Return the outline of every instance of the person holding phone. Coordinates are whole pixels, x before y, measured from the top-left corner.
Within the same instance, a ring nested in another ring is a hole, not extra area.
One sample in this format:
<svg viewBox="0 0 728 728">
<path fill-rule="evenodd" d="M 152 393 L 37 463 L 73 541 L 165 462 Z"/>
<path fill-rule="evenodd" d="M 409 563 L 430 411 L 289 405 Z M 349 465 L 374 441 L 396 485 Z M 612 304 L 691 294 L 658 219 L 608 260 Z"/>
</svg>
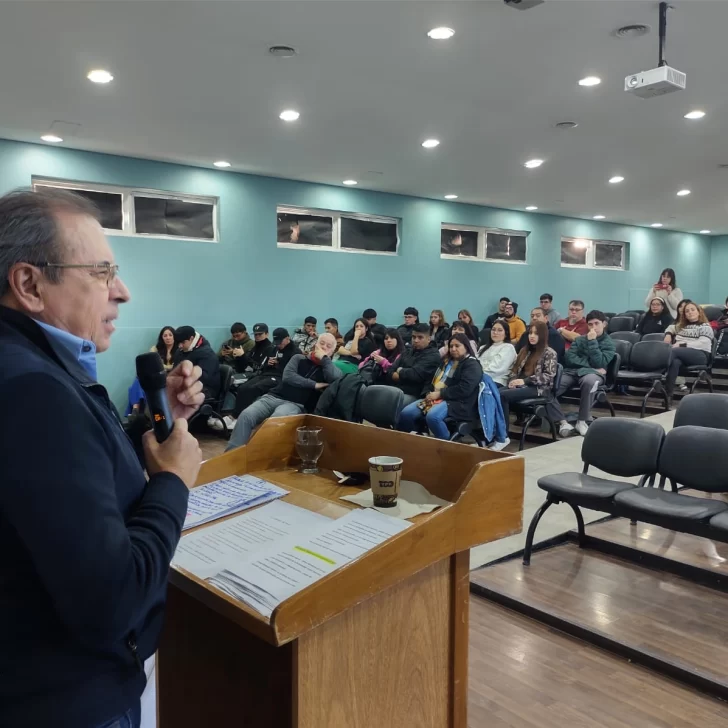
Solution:
<svg viewBox="0 0 728 728">
<path fill-rule="evenodd" d="M 683 298 L 683 294 L 681 290 L 677 285 L 675 271 L 671 268 L 666 268 L 661 273 L 658 282 L 653 285 L 648 294 L 645 300 L 645 307 L 648 309 L 653 298 L 661 298 L 665 303 L 669 313 L 676 321 L 678 317 L 677 308 L 679 303 Z"/>
</svg>

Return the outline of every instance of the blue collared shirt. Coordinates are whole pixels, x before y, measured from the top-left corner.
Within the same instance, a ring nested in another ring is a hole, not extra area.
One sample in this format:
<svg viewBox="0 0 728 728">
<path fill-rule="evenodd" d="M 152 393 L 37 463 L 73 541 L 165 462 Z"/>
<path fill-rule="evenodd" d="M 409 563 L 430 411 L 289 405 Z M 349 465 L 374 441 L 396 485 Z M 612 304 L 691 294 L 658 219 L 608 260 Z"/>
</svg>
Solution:
<svg viewBox="0 0 728 728">
<path fill-rule="evenodd" d="M 63 330 L 57 328 L 43 322 L 36 320 L 36 322 L 58 342 L 66 348 L 74 357 L 92 379 L 97 382 L 97 371 L 96 348 L 94 343 L 83 339 Z"/>
</svg>

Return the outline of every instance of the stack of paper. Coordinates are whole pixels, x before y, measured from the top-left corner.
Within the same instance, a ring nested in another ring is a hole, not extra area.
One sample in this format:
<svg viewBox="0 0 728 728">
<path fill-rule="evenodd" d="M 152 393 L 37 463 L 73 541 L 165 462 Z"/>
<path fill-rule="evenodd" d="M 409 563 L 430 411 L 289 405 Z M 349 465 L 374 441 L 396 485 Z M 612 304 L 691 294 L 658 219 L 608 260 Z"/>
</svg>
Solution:
<svg viewBox="0 0 728 728">
<path fill-rule="evenodd" d="M 260 478 L 249 475 L 232 476 L 190 490 L 187 514 L 183 528 L 185 530 L 284 496 L 289 492 Z"/>
</svg>

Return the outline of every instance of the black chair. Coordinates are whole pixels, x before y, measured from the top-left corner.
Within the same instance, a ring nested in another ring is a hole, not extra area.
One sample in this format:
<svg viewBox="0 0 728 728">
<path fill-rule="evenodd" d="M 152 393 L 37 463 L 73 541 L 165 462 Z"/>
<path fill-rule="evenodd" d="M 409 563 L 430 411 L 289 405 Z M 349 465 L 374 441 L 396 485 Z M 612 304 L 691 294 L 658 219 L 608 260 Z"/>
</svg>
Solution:
<svg viewBox="0 0 728 728">
<path fill-rule="evenodd" d="M 715 394 L 699 393 L 685 396 L 680 402 L 676 412 L 673 427 L 688 426 L 700 426 L 728 430 L 728 394 Z"/>
<path fill-rule="evenodd" d="M 479 346 L 488 346 L 491 342 L 491 336 L 490 338 L 491 328 L 485 328 L 480 331 L 479 336 Z"/>
<path fill-rule="evenodd" d="M 724 308 L 710 304 L 707 305 L 703 306 L 703 309 L 709 322 L 717 321 L 723 314 Z"/>
<path fill-rule="evenodd" d="M 619 339 L 615 339 L 614 341 L 616 353 L 620 356 L 620 369 L 628 369 L 631 354 L 631 350 L 633 346 L 631 342 Z"/>
<path fill-rule="evenodd" d="M 635 331 L 617 331 L 609 335 L 614 341 L 626 341 L 632 344 L 634 344 L 640 341 L 640 335 Z"/>
<path fill-rule="evenodd" d="M 634 330 L 635 326 L 635 322 L 633 316 L 620 315 L 610 319 L 607 326 L 607 333 L 611 334 L 617 332 L 629 332 Z"/>
<path fill-rule="evenodd" d="M 705 364 L 691 365 L 683 365 L 680 369 L 679 374 L 683 376 L 697 376 L 693 382 L 690 391 L 691 395 L 700 383 L 706 383 L 710 392 L 713 393 L 712 369 L 717 349 L 718 342 L 717 338 L 714 338 L 712 346 Z"/>
<path fill-rule="evenodd" d="M 554 394 L 559 389 L 564 369 L 562 365 L 558 364 L 552 390 L 543 396 L 527 399 L 512 403 L 511 410 L 519 414 L 528 416 L 524 423 L 520 439 L 519 452 L 524 448 L 527 430 L 536 418 L 540 418 L 545 419 L 549 424 L 554 442 L 558 439 L 558 435 L 555 423 L 549 418 L 546 408 L 547 404 L 552 401 Z"/>
<path fill-rule="evenodd" d="M 404 406 L 404 394 L 399 388 L 383 385 L 372 385 L 365 388 L 359 397 L 356 407 L 357 419 L 369 422 L 379 427 L 392 429 L 396 426 L 400 413 Z"/>
<path fill-rule="evenodd" d="M 651 341 L 664 342 L 665 334 L 663 333 L 650 333 L 642 336 L 641 341 Z"/>
<path fill-rule="evenodd" d="M 653 484 L 658 468 L 658 460 L 665 435 L 663 428 L 655 423 L 629 419 L 609 419 L 603 418 L 595 421 L 589 428 L 583 442 L 581 454 L 584 465 L 582 473 L 572 472 L 549 475 L 538 480 L 538 486 L 547 493 L 547 498 L 534 515 L 528 529 L 523 559 L 524 565 L 529 565 L 536 528 L 540 520 L 551 505 L 565 502 L 574 510 L 578 525 L 579 543 L 583 545 L 585 534 L 581 507 L 608 510 L 615 496 L 622 492 L 634 490 L 648 483 Z M 591 465 L 607 473 L 623 477 L 641 477 L 638 486 L 587 474 Z"/>
<path fill-rule="evenodd" d="M 615 389 L 617 384 L 617 378 L 621 365 L 621 357 L 617 351 L 606 369 L 605 381 L 599 388 L 595 397 L 595 401 L 606 405 L 610 411 L 611 417 L 615 417 L 616 413 L 613 405 L 607 395 Z"/>
<path fill-rule="evenodd" d="M 606 318 L 609 319 L 610 319 L 616 316 L 617 314 L 614 312 L 604 312 Z"/>
<path fill-rule="evenodd" d="M 666 436 L 660 455 L 658 467 L 662 485 L 665 479 L 689 488 L 705 492 L 718 493 L 728 492 L 728 431 L 696 426 L 681 426 L 670 431 Z M 707 536 L 708 522 L 715 516 L 728 510 L 728 504 L 722 501 L 690 496 L 657 488 L 646 488 L 638 491 L 617 493 L 614 498 L 613 509 L 614 514 L 636 520 L 641 520 L 660 527 L 701 536 Z"/>
<path fill-rule="evenodd" d="M 218 420 L 222 425 L 222 434 L 227 437 L 230 434 L 224 420 L 223 415 L 225 411 L 225 400 L 232 386 L 234 377 L 234 369 L 230 366 L 226 364 L 220 364 L 219 370 L 220 384 L 218 393 L 214 397 L 206 398 L 203 404 L 195 414 L 190 418 L 189 423 L 190 426 L 199 419 L 204 418 L 205 423 L 210 418 Z"/>
<path fill-rule="evenodd" d="M 617 384 L 629 385 L 637 383 L 650 383 L 651 387 L 643 399 L 640 417 L 644 419 L 648 399 L 654 394 L 662 394 L 665 405 L 665 411 L 669 411 L 669 402 L 667 393 L 662 383 L 662 379 L 670 364 L 672 351 L 670 345 L 664 342 L 640 341 L 631 347 L 629 362 L 630 369 L 619 371 L 617 378 Z"/>
</svg>

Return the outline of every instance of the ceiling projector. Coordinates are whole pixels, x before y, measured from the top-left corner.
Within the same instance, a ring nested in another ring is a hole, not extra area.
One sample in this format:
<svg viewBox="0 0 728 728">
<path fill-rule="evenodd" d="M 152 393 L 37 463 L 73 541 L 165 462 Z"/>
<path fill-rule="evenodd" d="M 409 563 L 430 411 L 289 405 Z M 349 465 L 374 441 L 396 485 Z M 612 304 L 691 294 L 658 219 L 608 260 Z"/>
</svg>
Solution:
<svg viewBox="0 0 728 728">
<path fill-rule="evenodd" d="M 627 76 L 625 80 L 624 90 L 642 98 L 649 98 L 663 95 L 686 88 L 686 74 L 668 66 L 664 65 L 657 68 Z"/>
<path fill-rule="evenodd" d="M 546 0 L 504 0 L 506 5 L 520 10 L 526 10 L 544 3 Z"/>
</svg>

